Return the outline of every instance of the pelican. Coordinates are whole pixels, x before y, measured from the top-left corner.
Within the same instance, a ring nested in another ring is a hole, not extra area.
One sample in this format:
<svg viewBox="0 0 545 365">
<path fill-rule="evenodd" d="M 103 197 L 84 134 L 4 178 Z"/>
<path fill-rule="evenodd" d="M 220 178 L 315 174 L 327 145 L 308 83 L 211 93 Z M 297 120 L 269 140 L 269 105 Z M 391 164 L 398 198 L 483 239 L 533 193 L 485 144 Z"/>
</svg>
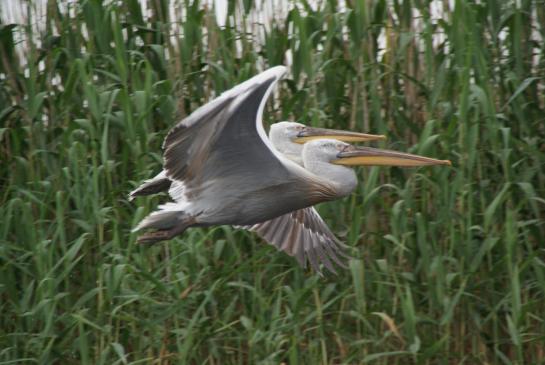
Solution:
<svg viewBox="0 0 545 365">
<path fill-rule="evenodd" d="M 171 129 L 164 141 L 164 170 L 155 179 L 153 184 L 145 183 L 133 193 L 146 191 L 146 184 L 156 190 L 160 184 L 168 185 L 169 194 L 175 202 L 165 204 L 142 220 L 135 230 L 150 230 L 139 237 L 139 242 L 153 242 L 170 239 L 191 227 L 202 227 L 228 224 L 255 231 L 276 247 L 295 257 L 304 267 L 307 259 L 315 270 L 320 272 L 319 263 L 331 271 L 335 272 L 331 260 L 342 266 L 336 254 L 342 254 L 340 244 L 312 207 L 313 205 L 347 196 L 355 189 L 357 182 L 356 173 L 348 166 L 357 165 L 382 165 L 415 166 L 450 164 L 450 162 L 397 152 L 364 147 L 356 147 L 337 139 L 319 139 L 325 135 L 300 136 L 307 139 L 299 154 L 286 152 L 286 157 L 275 148 L 265 134 L 261 120 L 265 103 L 274 85 L 285 73 L 285 67 L 276 66 L 235 87 L 198 109 Z"/>
</svg>

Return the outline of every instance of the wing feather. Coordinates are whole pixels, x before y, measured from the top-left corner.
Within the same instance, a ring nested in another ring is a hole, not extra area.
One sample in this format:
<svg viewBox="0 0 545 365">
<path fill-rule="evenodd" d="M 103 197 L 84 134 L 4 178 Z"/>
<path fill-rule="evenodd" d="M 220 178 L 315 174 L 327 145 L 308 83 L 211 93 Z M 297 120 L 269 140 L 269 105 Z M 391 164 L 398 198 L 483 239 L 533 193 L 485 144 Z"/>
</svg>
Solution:
<svg viewBox="0 0 545 365">
<path fill-rule="evenodd" d="M 323 264 L 326 269 L 335 274 L 337 273 L 333 264 L 346 268 L 346 263 L 338 257 L 340 256 L 346 259 L 351 258 L 344 251 L 347 247 L 338 240 L 327 226 L 313 207 L 307 207 L 261 223 L 250 226 L 245 226 L 239 227 L 256 233 L 270 244 L 296 258 L 301 266 L 305 267 L 307 260 L 313 269 L 321 274 L 320 264 Z"/>
<path fill-rule="evenodd" d="M 163 145 L 165 162 L 164 166 L 167 176 L 172 179 L 183 181 L 192 180 L 197 176 L 205 174 L 209 177 L 214 177 L 218 175 L 218 170 L 224 173 L 226 169 L 222 167 L 221 163 L 249 152 L 253 153 L 260 161 L 248 161 L 256 166 L 244 165 L 232 171 L 231 176 L 243 170 L 247 172 L 250 167 L 259 167 L 256 162 L 267 162 L 278 166 L 280 161 L 273 161 L 278 155 L 266 137 L 262 124 L 261 115 L 266 100 L 273 86 L 285 73 L 285 67 L 278 66 L 268 70 L 234 87 L 198 109 L 171 129 L 165 139 Z M 271 166 L 267 164 L 260 169 Z"/>
</svg>

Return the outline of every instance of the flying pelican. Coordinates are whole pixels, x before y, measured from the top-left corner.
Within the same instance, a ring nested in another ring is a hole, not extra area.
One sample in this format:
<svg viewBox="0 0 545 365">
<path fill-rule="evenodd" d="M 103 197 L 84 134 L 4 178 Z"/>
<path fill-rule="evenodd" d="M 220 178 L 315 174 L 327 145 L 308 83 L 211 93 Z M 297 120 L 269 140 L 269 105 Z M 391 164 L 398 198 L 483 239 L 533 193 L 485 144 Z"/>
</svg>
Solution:
<svg viewBox="0 0 545 365">
<path fill-rule="evenodd" d="M 240 226 L 257 232 L 268 241 L 296 258 L 303 266 L 307 259 L 318 272 L 320 262 L 334 272 L 330 259 L 341 264 L 336 255 L 341 252 L 339 243 L 311 206 L 318 203 L 333 200 L 348 195 L 355 189 L 357 182 L 355 172 L 348 165 L 382 165 L 415 166 L 446 164 L 450 162 L 397 152 L 353 146 L 341 141 L 328 139 L 312 140 L 304 145 L 301 154 L 304 167 L 279 153 L 266 136 L 261 121 L 264 104 L 274 85 L 285 73 L 285 67 L 276 66 L 233 88 L 197 110 L 170 130 L 163 144 L 164 156 L 164 176 L 168 179 L 169 193 L 175 202 L 159 206 L 159 210 L 148 215 L 134 230 L 152 229 L 139 237 L 139 242 L 153 242 L 169 239 L 184 232 L 189 227 L 201 227 L 226 224 Z"/>
</svg>

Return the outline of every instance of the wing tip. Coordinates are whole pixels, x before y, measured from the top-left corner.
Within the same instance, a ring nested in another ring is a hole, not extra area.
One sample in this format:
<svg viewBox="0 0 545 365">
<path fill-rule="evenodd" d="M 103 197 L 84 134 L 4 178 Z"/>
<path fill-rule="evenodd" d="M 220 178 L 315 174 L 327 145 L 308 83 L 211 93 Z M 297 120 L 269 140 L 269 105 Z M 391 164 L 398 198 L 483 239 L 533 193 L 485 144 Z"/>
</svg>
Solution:
<svg viewBox="0 0 545 365">
<path fill-rule="evenodd" d="M 278 66 L 274 66 L 264 71 L 262 74 L 269 74 L 269 73 L 274 75 L 278 78 L 276 79 L 282 79 L 280 78 L 284 77 L 288 70 L 286 66 L 282 65 L 276 65 Z"/>
<path fill-rule="evenodd" d="M 254 76 L 233 88 L 232 90 L 239 92 L 243 90 L 246 91 L 256 85 L 260 85 L 267 82 L 270 82 L 272 77 L 274 80 L 270 83 L 270 87 L 271 86 L 284 77 L 287 72 L 287 67 L 282 65 L 278 65 L 267 69 L 264 71 Z M 226 94 L 230 92 L 227 90 Z"/>
</svg>

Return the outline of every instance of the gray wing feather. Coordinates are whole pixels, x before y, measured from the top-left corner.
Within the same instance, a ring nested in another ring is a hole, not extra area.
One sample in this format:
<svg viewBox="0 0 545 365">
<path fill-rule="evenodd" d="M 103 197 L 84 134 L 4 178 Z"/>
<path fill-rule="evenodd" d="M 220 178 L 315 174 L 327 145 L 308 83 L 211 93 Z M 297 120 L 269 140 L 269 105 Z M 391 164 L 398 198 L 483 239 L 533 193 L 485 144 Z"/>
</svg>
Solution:
<svg viewBox="0 0 545 365">
<path fill-rule="evenodd" d="M 170 178 L 188 183 L 197 176 L 201 178 L 213 178 L 230 176 L 239 176 L 241 172 L 246 175 L 250 174 L 255 175 L 254 167 L 261 171 L 282 165 L 263 139 L 259 130 L 263 130 L 260 113 L 271 87 L 285 73 L 285 68 L 280 67 L 269 70 L 233 88 L 194 112 L 170 130 L 163 143 L 166 175 Z M 241 164 L 241 157 L 245 158 Z"/>
<path fill-rule="evenodd" d="M 346 264 L 339 256 L 345 259 L 351 258 L 343 252 L 348 247 L 339 242 L 313 207 L 307 207 L 261 223 L 249 226 L 240 226 L 240 228 L 255 232 L 270 244 L 296 258 L 301 266 L 305 267 L 307 260 L 313 269 L 321 273 L 319 264 L 323 264 L 330 272 L 337 274 L 333 262 L 342 267 L 346 268 Z"/>
<path fill-rule="evenodd" d="M 129 201 L 132 201 L 135 197 L 156 194 L 164 191 L 168 191 L 171 185 L 172 181 L 166 177 L 165 171 L 163 171 L 151 179 L 145 180 L 139 187 L 129 193 Z"/>
</svg>

